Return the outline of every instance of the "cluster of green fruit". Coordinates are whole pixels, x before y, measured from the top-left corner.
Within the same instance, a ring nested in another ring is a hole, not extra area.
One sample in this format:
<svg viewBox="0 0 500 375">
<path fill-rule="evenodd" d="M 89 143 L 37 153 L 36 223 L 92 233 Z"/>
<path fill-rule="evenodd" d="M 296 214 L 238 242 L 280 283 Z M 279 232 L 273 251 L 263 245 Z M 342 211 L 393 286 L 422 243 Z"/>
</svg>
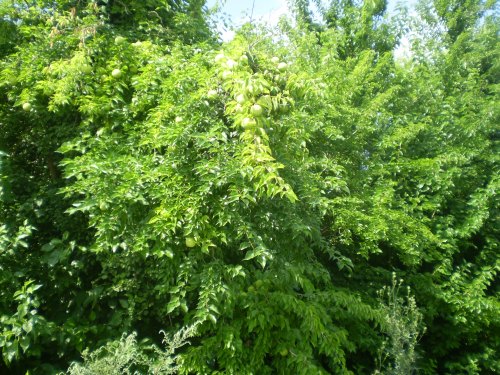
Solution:
<svg viewBox="0 0 500 375">
<path fill-rule="evenodd" d="M 226 108 L 229 108 L 229 114 L 235 114 L 237 119 L 235 122 L 240 125 L 243 130 L 251 132 L 257 130 L 259 123 L 262 125 L 264 121 L 265 111 L 264 107 L 256 101 L 263 102 L 262 98 L 266 97 L 270 99 L 271 90 L 269 88 L 272 86 L 270 82 L 261 83 L 255 82 L 252 84 L 253 75 L 249 67 L 249 58 L 245 53 L 241 54 L 236 60 L 227 56 L 222 52 L 216 55 L 214 59 L 222 79 L 223 83 L 229 84 L 230 90 L 234 98 Z M 281 73 L 285 72 L 289 66 L 285 63 L 280 61 L 279 57 L 274 57 L 270 60 L 274 66 L 274 70 Z M 209 89 L 206 93 L 205 97 L 210 101 L 214 101 L 221 97 L 220 89 Z M 185 236 L 185 246 L 188 248 L 196 247 L 199 243 L 194 237 Z M 182 116 L 175 116 L 175 122 L 179 123 L 183 121 Z M 255 288 L 260 288 L 263 283 L 261 279 L 256 282 Z M 272 105 L 265 105 L 270 113 L 272 110 Z M 253 286 L 249 286 L 249 291 L 255 290 Z"/>
<path fill-rule="evenodd" d="M 89 62 L 85 62 L 79 66 L 78 71 L 84 75 L 88 75 L 92 73 L 93 69 Z M 111 76 L 115 79 L 120 79 L 123 75 L 122 69 L 116 68 L 111 71 Z M 121 36 L 117 36 L 114 41 L 116 45 L 121 46 L 119 45 L 124 45 L 127 41 L 126 37 Z M 22 109 L 27 112 L 30 112 L 32 109 L 32 104 L 29 102 L 24 102 L 22 105 Z M 142 42 L 131 43 L 134 46 L 140 46 Z"/>
<path fill-rule="evenodd" d="M 86 75 L 90 74 L 93 70 L 91 65 L 87 63 L 83 64 L 80 68 L 80 72 Z M 117 79 L 121 78 L 123 74 L 122 69 L 118 68 L 116 68 L 112 70 L 111 75 L 113 78 Z M 124 45 L 127 41 L 126 37 L 121 36 L 117 36 L 114 40 L 115 44 L 118 46 Z M 137 45 L 137 43 L 133 43 L 132 45 Z"/>
<path fill-rule="evenodd" d="M 246 53 L 241 54 L 237 61 L 224 55 L 224 53 L 220 53 L 215 56 L 215 62 L 221 69 L 221 76 L 224 82 L 231 81 L 234 96 L 234 100 L 228 108 L 230 108 L 230 114 L 237 114 L 237 123 L 246 131 L 256 130 L 258 126 L 262 121 L 265 114 L 265 110 L 262 104 L 271 111 L 272 107 L 268 88 L 272 86 L 269 82 L 261 83 L 257 83 L 258 79 L 262 79 L 262 75 L 258 78 L 248 70 L 249 59 Z M 275 68 L 279 72 L 285 72 L 288 66 L 277 57 L 273 57 L 271 61 Z M 214 99 L 218 96 L 218 92 L 212 89 L 208 91 L 207 96 L 210 99 Z M 250 76 L 244 76 L 246 71 Z M 252 83 L 253 78 L 257 81 Z M 266 98 L 270 100 L 261 100 Z"/>
<path fill-rule="evenodd" d="M 116 68 L 112 70 L 111 74 L 113 78 L 118 79 L 122 77 L 122 73 L 121 69 L 117 68 Z M 117 36 L 115 39 L 115 44 L 119 46 L 124 44 L 127 41 L 126 38 L 125 38 L 121 36 Z"/>
</svg>

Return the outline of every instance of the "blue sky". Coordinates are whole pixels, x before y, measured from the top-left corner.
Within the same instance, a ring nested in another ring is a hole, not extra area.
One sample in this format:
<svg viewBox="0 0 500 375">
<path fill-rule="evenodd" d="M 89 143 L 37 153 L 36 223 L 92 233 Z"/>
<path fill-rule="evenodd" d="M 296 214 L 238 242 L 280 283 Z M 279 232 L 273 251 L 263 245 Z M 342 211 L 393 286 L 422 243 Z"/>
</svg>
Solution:
<svg viewBox="0 0 500 375">
<path fill-rule="evenodd" d="M 253 0 L 226 0 L 224 2 L 223 11 L 227 13 L 232 17 L 233 21 L 240 18 L 246 14 L 246 15 L 250 14 L 253 4 Z M 282 7 L 286 7 L 287 1 L 285 0 L 255 0 L 254 11 L 254 15 L 262 15 L 270 13 L 277 10 Z M 217 0 L 208 0 L 206 5 L 211 6 L 215 4 Z"/>
<path fill-rule="evenodd" d="M 253 19 L 259 21 L 268 23 L 272 25 L 276 24 L 281 16 L 288 13 L 288 0 L 207 0 L 207 4 L 210 8 L 217 3 L 223 4 L 222 11 L 229 16 L 234 26 L 238 26 L 248 21 L 253 9 Z M 398 2 L 406 3 L 407 5 L 411 6 L 415 4 L 416 0 L 388 0 L 388 10 L 390 14 Z M 224 31 L 220 26 L 222 36 L 224 40 L 231 39 L 232 34 L 229 30 Z M 323 3 L 327 4 L 329 0 L 323 0 Z"/>
</svg>

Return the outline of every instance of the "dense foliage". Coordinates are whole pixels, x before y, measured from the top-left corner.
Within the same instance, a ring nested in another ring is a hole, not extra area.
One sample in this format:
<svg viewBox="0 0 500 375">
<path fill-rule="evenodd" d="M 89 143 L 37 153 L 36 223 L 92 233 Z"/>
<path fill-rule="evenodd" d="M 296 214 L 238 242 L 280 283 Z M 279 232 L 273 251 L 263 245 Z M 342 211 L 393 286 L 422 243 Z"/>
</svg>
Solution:
<svg viewBox="0 0 500 375">
<path fill-rule="evenodd" d="M 278 31 L 245 24 L 231 42 L 220 44 L 214 34 L 204 0 L 90 1 L 0 0 L 0 347 L 3 359 L 0 372 L 46 374 L 148 373 L 319 374 L 499 373 L 500 336 L 498 217 L 499 29 L 498 2 L 477 0 L 422 1 L 414 18 L 402 10 L 389 19 L 385 0 L 356 1 L 338 0 L 321 7 L 322 22 L 314 21 L 308 1 L 292 1 L 295 20 L 282 20 Z M 404 33 L 413 45 L 408 58 L 393 57 Z"/>
</svg>

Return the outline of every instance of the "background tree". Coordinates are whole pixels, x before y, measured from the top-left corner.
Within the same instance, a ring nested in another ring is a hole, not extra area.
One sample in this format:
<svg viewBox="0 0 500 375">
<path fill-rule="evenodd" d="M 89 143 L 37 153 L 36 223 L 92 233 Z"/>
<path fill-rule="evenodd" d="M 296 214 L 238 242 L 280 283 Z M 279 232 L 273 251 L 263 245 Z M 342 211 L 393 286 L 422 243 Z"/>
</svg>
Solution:
<svg viewBox="0 0 500 375">
<path fill-rule="evenodd" d="M 345 59 L 358 56 L 363 50 L 373 50 L 380 54 L 393 51 L 398 38 L 396 31 L 386 19 L 387 0 L 371 0 L 367 1 L 347 0 L 333 0 L 327 5 L 324 17 L 325 22 L 328 28 L 336 31 L 340 39 L 337 48 L 340 58 Z"/>
</svg>

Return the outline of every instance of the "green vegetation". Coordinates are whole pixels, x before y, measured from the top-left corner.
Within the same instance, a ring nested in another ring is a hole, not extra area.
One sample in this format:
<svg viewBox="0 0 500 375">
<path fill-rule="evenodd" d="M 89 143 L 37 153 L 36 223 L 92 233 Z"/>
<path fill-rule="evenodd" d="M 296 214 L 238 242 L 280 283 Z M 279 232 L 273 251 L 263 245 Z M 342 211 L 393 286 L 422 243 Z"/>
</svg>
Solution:
<svg viewBox="0 0 500 375">
<path fill-rule="evenodd" d="M 247 23 L 230 43 L 219 43 L 203 0 L 93 1 L 4 0 L 0 2 L 0 327 L 1 373 L 29 374 L 224 374 L 462 374 L 500 373 L 499 231 L 498 172 L 499 77 L 498 2 L 478 0 L 421 1 L 415 18 L 402 9 L 393 19 L 386 14 L 386 0 L 334 1 L 322 8 L 323 22 L 314 22 L 308 1 L 291 1 L 295 20 L 282 20 L 278 31 Z M 405 32 L 413 45 L 409 58 L 395 59 L 393 53 Z"/>
</svg>

